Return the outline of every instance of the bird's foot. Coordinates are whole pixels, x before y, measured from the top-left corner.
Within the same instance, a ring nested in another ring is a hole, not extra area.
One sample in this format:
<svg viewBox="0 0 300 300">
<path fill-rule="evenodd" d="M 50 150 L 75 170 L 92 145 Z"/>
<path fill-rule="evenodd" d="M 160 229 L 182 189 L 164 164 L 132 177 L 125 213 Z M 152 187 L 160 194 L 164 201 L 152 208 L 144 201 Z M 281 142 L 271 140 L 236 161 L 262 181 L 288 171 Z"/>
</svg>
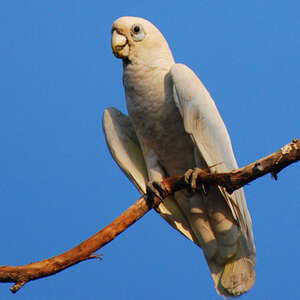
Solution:
<svg viewBox="0 0 300 300">
<path fill-rule="evenodd" d="M 147 184 L 147 190 L 146 188 L 147 193 L 150 197 L 155 196 L 161 199 L 164 199 L 168 193 L 168 192 L 165 188 L 163 184 L 157 181 L 149 181 Z"/>
<path fill-rule="evenodd" d="M 187 187 L 188 192 L 193 193 L 194 193 L 197 191 L 202 191 L 206 196 L 208 190 L 206 185 L 204 184 L 199 185 L 201 186 L 197 186 L 197 180 L 200 175 L 200 174 L 204 172 L 202 169 L 195 167 L 197 168 L 191 169 L 189 169 L 184 175 L 184 179 L 187 184 L 188 184 L 188 189 Z"/>
</svg>

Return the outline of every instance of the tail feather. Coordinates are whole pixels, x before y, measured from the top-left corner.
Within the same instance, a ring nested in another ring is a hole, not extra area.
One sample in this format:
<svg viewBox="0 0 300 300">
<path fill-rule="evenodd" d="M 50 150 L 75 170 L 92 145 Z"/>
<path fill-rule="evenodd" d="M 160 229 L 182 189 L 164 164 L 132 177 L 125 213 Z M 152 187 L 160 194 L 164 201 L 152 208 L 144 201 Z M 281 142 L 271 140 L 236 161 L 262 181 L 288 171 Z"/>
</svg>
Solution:
<svg viewBox="0 0 300 300">
<path fill-rule="evenodd" d="M 226 297 L 237 297 L 251 289 L 255 282 L 255 261 L 254 257 L 250 256 L 245 256 L 245 250 L 241 246 L 236 256 L 227 261 L 225 264 L 221 265 L 217 263 L 213 260 L 207 260 L 210 269 L 215 285 L 217 291 L 221 296 Z"/>
<path fill-rule="evenodd" d="M 228 262 L 225 266 L 219 283 L 229 294 L 234 296 L 238 296 L 252 288 L 254 284 L 255 280 L 255 276 L 254 265 L 250 258 L 244 257 L 231 262 Z"/>
</svg>

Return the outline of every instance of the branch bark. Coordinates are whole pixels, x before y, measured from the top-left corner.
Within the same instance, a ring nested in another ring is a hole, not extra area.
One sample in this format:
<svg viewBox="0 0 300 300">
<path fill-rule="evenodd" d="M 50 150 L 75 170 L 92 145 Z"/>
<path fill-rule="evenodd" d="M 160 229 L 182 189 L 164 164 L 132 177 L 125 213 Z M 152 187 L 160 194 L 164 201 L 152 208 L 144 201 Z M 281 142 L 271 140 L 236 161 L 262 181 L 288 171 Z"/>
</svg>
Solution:
<svg viewBox="0 0 300 300">
<path fill-rule="evenodd" d="M 135 204 L 134 204 L 107 226 L 88 239 L 66 252 L 50 258 L 40 261 L 21 266 L 0 266 L 0 282 L 13 282 L 14 284 L 11 290 L 14 293 L 29 281 L 52 275 L 84 260 L 96 258 L 101 259 L 100 255 L 92 254 L 104 246 L 138 220 L 145 214 L 153 208 L 159 205 L 162 200 L 154 195 L 140 197 Z M 300 140 L 294 139 L 292 142 L 286 145 L 276 152 L 246 166 L 228 173 L 221 173 L 215 174 L 202 170 L 197 179 L 197 185 L 205 184 L 207 185 L 216 184 L 224 187 L 230 193 L 256 179 L 270 172 L 276 180 L 277 174 L 285 167 L 300 160 Z M 175 176 L 164 179 L 162 183 L 166 190 L 164 197 L 177 191 L 189 187 L 182 176 Z"/>
</svg>

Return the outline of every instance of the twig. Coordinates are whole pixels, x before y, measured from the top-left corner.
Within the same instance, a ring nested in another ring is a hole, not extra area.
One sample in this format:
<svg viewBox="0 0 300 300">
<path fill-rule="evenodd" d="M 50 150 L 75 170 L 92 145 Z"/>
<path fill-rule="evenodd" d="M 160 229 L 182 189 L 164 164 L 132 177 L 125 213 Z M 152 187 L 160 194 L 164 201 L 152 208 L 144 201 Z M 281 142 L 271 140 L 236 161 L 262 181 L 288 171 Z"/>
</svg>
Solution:
<svg viewBox="0 0 300 300">
<path fill-rule="evenodd" d="M 30 281 L 55 274 L 73 265 L 85 260 L 94 258 L 101 259 L 99 255 L 93 254 L 98 250 L 114 239 L 118 235 L 134 223 L 150 210 L 154 207 L 158 206 L 162 200 L 153 195 L 151 197 L 143 196 L 134 204 L 112 222 L 93 236 L 66 252 L 44 260 L 21 266 L 0 266 L 0 282 L 13 282 L 15 283 L 11 289 L 13 293 L 17 292 L 23 285 Z M 197 180 L 197 185 L 206 184 L 204 185 L 216 184 L 224 187 L 230 193 L 252 181 L 270 172 L 276 180 L 277 174 L 285 167 L 300 160 L 300 140 L 294 139 L 291 143 L 286 145 L 276 152 L 244 167 L 229 173 L 223 173 L 215 174 L 204 171 L 201 172 Z M 183 176 L 175 176 L 164 179 L 162 183 L 166 190 L 164 197 L 177 191 L 188 187 Z"/>
</svg>

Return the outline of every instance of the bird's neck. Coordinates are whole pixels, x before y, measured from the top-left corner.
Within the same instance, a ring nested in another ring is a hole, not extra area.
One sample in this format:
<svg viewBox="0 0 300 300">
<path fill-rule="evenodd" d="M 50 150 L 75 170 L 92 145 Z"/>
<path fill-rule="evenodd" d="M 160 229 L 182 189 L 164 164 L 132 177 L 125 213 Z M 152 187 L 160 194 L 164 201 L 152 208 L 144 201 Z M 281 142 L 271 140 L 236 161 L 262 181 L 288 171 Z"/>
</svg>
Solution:
<svg viewBox="0 0 300 300">
<path fill-rule="evenodd" d="M 123 80 L 124 86 L 126 90 L 131 90 L 139 95 L 144 93 L 144 91 L 151 89 L 155 89 L 159 84 L 160 89 L 166 75 L 169 71 L 172 65 L 172 62 L 167 62 L 158 60 L 154 60 L 148 63 L 143 60 L 136 59 L 132 61 L 123 61 Z"/>
<path fill-rule="evenodd" d="M 145 117 L 152 118 L 160 112 L 165 103 L 166 97 L 164 85 L 165 85 L 165 79 L 170 69 L 170 66 L 164 67 L 139 63 L 132 63 L 124 64 L 123 83 L 125 88 L 127 107 L 129 115 L 132 119 L 136 118 L 140 120 Z"/>
</svg>

